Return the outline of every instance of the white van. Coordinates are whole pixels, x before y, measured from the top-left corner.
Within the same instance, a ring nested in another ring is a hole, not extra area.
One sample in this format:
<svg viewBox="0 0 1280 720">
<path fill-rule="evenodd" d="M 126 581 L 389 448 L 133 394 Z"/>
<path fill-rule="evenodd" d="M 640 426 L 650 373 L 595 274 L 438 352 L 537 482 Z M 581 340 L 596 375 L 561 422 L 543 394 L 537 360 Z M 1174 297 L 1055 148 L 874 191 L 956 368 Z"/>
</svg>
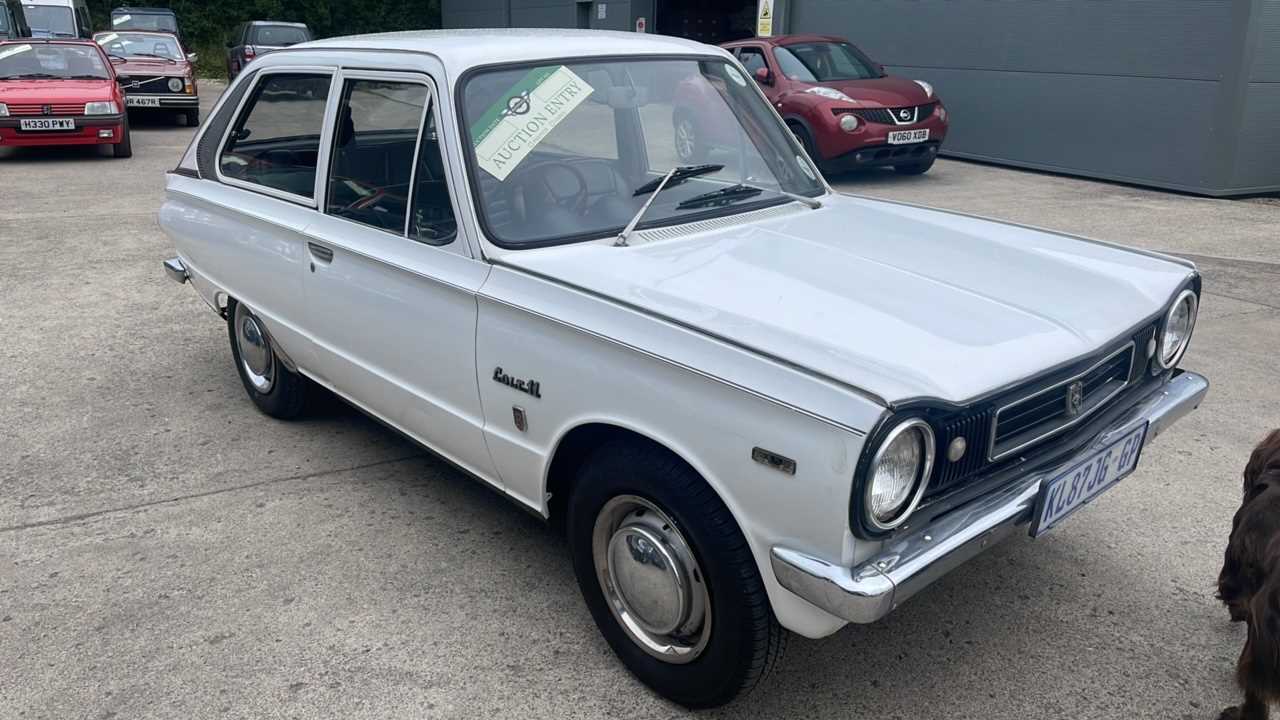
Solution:
<svg viewBox="0 0 1280 720">
<path fill-rule="evenodd" d="M 23 10 L 33 38 L 91 38 L 93 33 L 91 17 L 86 0 L 23 0 Z"/>
</svg>

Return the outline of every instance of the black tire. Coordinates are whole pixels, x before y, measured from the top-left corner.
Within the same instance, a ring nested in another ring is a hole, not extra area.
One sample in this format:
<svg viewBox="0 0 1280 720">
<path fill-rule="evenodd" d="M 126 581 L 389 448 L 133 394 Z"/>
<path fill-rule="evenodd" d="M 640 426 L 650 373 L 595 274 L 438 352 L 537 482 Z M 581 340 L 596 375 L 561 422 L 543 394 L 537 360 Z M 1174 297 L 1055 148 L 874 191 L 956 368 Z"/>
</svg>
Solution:
<svg viewBox="0 0 1280 720">
<path fill-rule="evenodd" d="M 895 172 L 906 175 L 920 175 L 925 173 L 934 165 L 935 157 L 931 157 L 923 162 L 907 165 L 894 165 Z"/>
<path fill-rule="evenodd" d="M 567 507 L 568 533 L 575 572 L 587 606 L 604 637 L 627 668 L 659 695 L 689 708 L 718 707 L 755 688 L 782 655 L 787 635 L 775 618 L 750 547 L 725 504 L 692 468 L 662 447 L 638 441 L 615 441 L 600 447 L 584 464 Z M 592 542 L 598 518 L 611 500 L 629 496 L 643 498 L 669 517 L 689 547 L 701 573 L 689 575 L 705 580 L 712 628 L 704 648 L 690 661 L 680 664 L 663 661 L 646 652 L 621 625 L 611 609 L 596 571 Z"/>
<path fill-rule="evenodd" d="M 821 156 L 817 147 L 816 143 L 806 128 L 797 122 L 789 122 L 788 126 L 799 142 L 809 157 L 818 168 L 820 172 L 826 173 L 828 169 Z"/>
<path fill-rule="evenodd" d="M 200 123 L 200 110 L 196 108 L 184 112 L 185 124 L 188 127 L 198 127 Z"/>
<path fill-rule="evenodd" d="M 675 147 L 678 157 L 683 164 L 699 164 L 705 161 L 708 155 L 707 147 L 700 128 L 691 114 L 684 111 L 677 111 L 673 118 L 673 134 L 675 138 Z"/>
<path fill-rule="evenodd" d="M 128 158 L 132 157 L 131 132 L 127 115 L 123 124 L 123 137 L 120 142 L 113 145 L 112 150 L 113 157 L 118 158 Z"/>
<path fill-rule="evenodd" d="M 265 393 L 255 385 L 243 360 L 236 326 L 239 304 L 234 300 L 230 300 L 227 309 L 227 323 L 234 364 L 244 387 L 250 398 L 262 413 L 278 419 L 287 420 L 298 418 L 306 410 L 310 383 L 303 377 L 287 369 L 270 343 L 269 337 L 265 338 L 273 381 Z M 253 318 L 246 305 L 243 312 Z"/>
</svg>

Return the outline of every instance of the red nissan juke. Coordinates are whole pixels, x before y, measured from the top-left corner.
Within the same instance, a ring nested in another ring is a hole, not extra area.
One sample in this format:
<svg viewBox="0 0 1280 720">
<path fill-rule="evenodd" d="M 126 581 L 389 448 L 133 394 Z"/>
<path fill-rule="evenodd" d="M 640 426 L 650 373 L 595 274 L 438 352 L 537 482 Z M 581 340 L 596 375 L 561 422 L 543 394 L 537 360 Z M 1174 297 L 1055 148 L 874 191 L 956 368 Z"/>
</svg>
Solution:
<svg viewBox="0 0 1280 720">
<path fill-rule="evenodd" d="M 890 76 L 856 47 L 839 37 L 816 35 L 789 35 L 745 40 L 725 44 L 757 82 L 816 163 L 827 172 L 888 165 L 903 174 L 921 174 L 929 170 L 948 131 L 947 112 L 930 83 Z M 676 131 L 678 148 L 681 128 L 677 118 Z"/>
</svg>

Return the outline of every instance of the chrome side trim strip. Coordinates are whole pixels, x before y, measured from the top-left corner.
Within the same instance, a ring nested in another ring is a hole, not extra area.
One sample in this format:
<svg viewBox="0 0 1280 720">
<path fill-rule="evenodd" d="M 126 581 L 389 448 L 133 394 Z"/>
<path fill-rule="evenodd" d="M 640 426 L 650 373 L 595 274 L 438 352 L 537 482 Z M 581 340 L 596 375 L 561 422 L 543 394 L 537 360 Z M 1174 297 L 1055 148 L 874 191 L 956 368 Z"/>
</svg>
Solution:
<svg viewBox="0 0 1280 720">
<path fill-rule="evenodd" d="M 1019 399 L 1005 404 L 996 410 L 992 421 L 987 456 L 989 461 L 993 462 L 1007 457 L 1053 436 L 1078 424 L 1101 409 L 1121 392 L 1130 385 L 1137 353 L 1135 343 L 1131 341 L 1079 373 Z M 1074 418 L 1035 438 L 1024 442 L 1015 447 L 1005 450 L 998 455 L 995 454 L 996 437 L 1001 413 L 1034 398 L 1057 390 L 1086 376 L 1090 373 L 1126 351 L 1131 353 L 1129 371 L 1123 383 L 1104 398 L 1096 402 L 1087 410 L 1083 411 Z"/>
<path fill-rule="evenodd" d="M 879 554 L 852 568 L 843 567 L 794 549 L 778 546 L 771 548 L 771 566 L 780 585 L 834 616 L 855 623 L 869 623 L 880 619 L 926 587 L 1030 522 L 1042 483 L 1083 456 L 1090 454 L 1147 421 L 1149 441 L 1199 406 L 1208 392 L 1209 382 L 1198 374 L 1187 372 L 1173 378 L 1162 390 L 1143 400 L 1096 437 L 1089 447 L 1070 460 L 1017 479 L 1003 488 L 952 511 L 932 523 L 915 529 L 911 534 L 889 541 Z"/>
</svg>

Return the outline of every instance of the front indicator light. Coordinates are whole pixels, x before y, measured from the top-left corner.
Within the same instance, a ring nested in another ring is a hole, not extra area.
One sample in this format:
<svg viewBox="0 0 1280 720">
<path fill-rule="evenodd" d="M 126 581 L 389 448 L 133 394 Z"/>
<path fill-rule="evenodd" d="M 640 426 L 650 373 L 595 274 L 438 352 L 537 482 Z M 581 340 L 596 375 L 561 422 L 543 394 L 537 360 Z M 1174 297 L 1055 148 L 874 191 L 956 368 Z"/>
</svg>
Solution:
<svg viewBox="0 0 1280 720">
<path fill-rule="evenodd" d="M 880 531 L 887 531 L 898 527 L 906 521 L 920 501 L 932 470 L 934 458 L 934 437 L 931 427 L 923 420 L 916 418 L 901 422 L 885 437 L 867 469 L 865 496 L 866 519 L 873 528 Z"/>
<path fill-rule="evenodd" d="M 853 132 L 857 130 L 859 124 L 857 116 L 848 113 L 841 116 L 839 120 L 839 127 L 846 132 Z"/>
<path fill-rule="evenodd" d="M 9 110 L 6 104 L 0 102 L 0 117 L 9 117 Z"/>
</svg>

